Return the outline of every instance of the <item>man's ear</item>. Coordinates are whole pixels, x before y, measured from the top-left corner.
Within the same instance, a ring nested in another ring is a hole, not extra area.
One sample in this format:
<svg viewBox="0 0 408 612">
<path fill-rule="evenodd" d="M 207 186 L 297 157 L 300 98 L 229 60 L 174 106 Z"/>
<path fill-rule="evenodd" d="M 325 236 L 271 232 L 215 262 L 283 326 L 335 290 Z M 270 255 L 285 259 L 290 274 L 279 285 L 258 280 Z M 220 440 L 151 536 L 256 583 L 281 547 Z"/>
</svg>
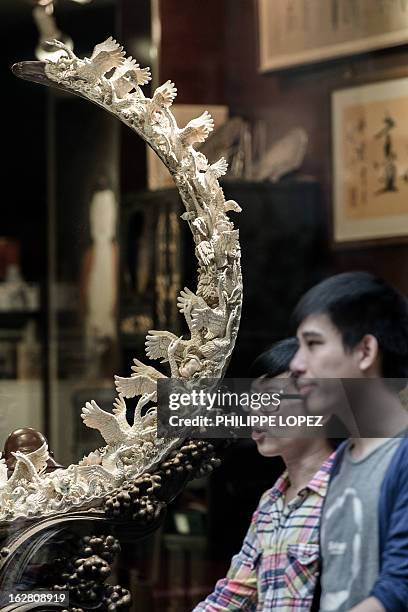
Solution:
<svg viewBox="0 0 408 612">
<path fill-rule="evenodd" d="M 362 339 L 359 344 L 357 348 L 358 360 L 358 365 L 362 373 L 367 373 L 371 368 L 378 367 L 379 355 L 379 349 L 378 342 L 375 336 L 370 334 L 366 334 Z"/>
</svg>

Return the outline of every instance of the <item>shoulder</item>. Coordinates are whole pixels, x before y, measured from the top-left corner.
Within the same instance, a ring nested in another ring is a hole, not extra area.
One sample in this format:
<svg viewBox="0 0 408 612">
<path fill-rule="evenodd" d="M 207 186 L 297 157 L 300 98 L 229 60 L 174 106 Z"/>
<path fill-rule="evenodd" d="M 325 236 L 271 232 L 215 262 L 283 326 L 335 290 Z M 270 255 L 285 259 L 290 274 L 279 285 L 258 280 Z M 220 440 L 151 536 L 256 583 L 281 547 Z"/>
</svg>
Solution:
<svg viewBox="0 0 408 612">
<path fill-rule="evenodd" d="M 274 487 L 271 487 L 271 488 L 265 491 L 262 495 L 259 502 L 256 512 L 264 512 L 269 510 L 270 508 L 274 503 L 274 491 L 275 491 Z"/>
<path fill-rule="evenodd" d="M 407 479 L 408 471 L 408 437 L 402 438 L 398 447 L 391 461 L 388 469 L 386 475 L 386 479 L 400 479 L 402 476 L 405 483 L 406 482 L 408 487 L 408 477 Z"/>
<path fill-rule="evenodd" d="M 256 511 L 253 516 L 259 514 L 261 515 L 270 512 L 271 508 L 276 504 L 276 500 L 283 494 L 286 488 L 287 484 L 288 476 L 286 470 L 278 479 L 272 487 L 268 489 L 263 493 L 261 497 Z"/>
<path fill-rule="evenodd" d="M 333 454 L 330 458 L 331 460 L 331 464 L 329 469 L 330 477 L 330 481 L 334 478 L 340 469 L 344 456 L 345 451 L 349 443 L 348 438 L 341 443 Z"/>
<path fill-rule="evenodd" d="M 406 527 L 407 521 L 408 497 L 408 439 L 403 437 L 389 465 L 382 483 L 379 504 L 380 548 L 383 554 L 386 550 L 391 558 L 399 555 L 399 559 L 402 560 L 406 557 L 405 553 L 400 554 L 400 550 L 406 550 L 408 545 L 408 536 Z"/>
<path fill-rule="evenodd" d="M 399 447 L 397 451 L 402 457 L 408 457 L 408 435 L 405 435 L 405 436 L 401 438 L 401 443 L 400 441 Z"/>
<path fill-rule="evenodd" d="M 394 454 L 386 472 L 382 483 L 380 501 L 381 514 L 385 516 L 384 520 L 388 520 L 393 508 L 402 505 L 406 506 L 408 503 L 408 438 L 403 438 Z"/>
</svg>

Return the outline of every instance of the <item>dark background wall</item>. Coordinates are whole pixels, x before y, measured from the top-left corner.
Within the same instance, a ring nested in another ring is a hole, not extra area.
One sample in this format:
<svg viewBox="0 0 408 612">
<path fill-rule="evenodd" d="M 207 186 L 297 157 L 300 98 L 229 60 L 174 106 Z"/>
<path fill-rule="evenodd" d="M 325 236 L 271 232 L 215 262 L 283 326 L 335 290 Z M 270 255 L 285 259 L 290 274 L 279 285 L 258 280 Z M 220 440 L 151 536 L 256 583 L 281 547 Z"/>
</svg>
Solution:
<svg viewBox="0 0 408 612">
<path fill-rule="evenodd" d="M 35 59 L 34 50 L 38 40 L 38 34 L 32 18 L 32 4 L 23 0 L 4 0 L 0 5 L 0 67 L 2 126 L 2 160 L 0 166 L 0 176 L 2 195 L 2 217 L 0 223 L 0 236 L 17 237 L 21 244 L 22 270 L 25 279 L 40 282 L 44 287 L 47 279 L 47 201 L 49 190 L 49 158 L 46 151 L 50 143 L 51 106 L 49 89 L 17 79 L 10 70 L 12 64 L 19 61 Z M 78 55 L 89 53 L 93 45 L 114 32 L 115 24 L 115 9 L 111 0 L 101 0 L 96 4 L 82 6 L 63 1 L 58 4 L 56 11 L 57 22 L 75 41 Z M 75 180 L 75 170 L 70 177 Z"/>
<path fill-rule="evenodd" d="M 0 67 L 2 126 L 2 151 L 0 169 L 1 193 L 1 206 L 0 235 L 11 238 L 18 237 L 21 242 L 22 267 L 26 279 L 31 280 L 45 279 L 46 271 L 45 259 L 46 217 L 46 154 L 45 150 L 47 97 L 45 89 L 28 86 L 22 81 L 18 81 L 11 72 L 10 65 L 24 58 L 32 59 L 37 37 L 35 27 L 30 17 L 30 8 L 27 4 L 22 11 L 16 13 L 0 9 Z"/>
</svg>

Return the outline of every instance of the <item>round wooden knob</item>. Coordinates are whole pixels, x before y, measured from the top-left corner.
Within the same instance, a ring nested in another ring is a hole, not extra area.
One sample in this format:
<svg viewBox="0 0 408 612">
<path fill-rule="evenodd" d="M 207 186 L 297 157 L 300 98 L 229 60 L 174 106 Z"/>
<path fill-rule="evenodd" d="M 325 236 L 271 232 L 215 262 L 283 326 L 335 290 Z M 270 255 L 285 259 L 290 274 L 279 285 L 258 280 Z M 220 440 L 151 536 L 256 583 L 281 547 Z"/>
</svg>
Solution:
<svg viewBox="0 0 408 612">
<path fill-rule="evenodd" d="M 11 433 L 6 440 L 3 453 L 8 469 L 12 471 L 15 466 L 16 460 L 12 453 L 17 451 L 28 454 L 40 448 L 47 440 L 42 433 L 32 428 L 26 427 L 15 430 Z M 47 462 L 47 467 L 46 471 L 52 471 L 63 466 L 57 463 L 50 452 L 50 457 Z"/>
</svg>

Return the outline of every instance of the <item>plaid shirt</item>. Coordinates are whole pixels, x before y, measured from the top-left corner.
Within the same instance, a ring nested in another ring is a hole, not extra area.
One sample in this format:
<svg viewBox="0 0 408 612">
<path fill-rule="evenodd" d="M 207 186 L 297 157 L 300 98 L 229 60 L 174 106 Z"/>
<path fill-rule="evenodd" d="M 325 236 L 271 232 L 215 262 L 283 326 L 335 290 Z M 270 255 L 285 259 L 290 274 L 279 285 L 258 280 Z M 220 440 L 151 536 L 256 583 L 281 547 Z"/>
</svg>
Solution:
<svg viewBox="0 0 408 612">
<path fill-rule="evenodd" d="M 241 610 L 252 611 L 281 610 L 287 612 L 305 612 L 311 609 L 319 568 L 319 538 L 322 504 L 327 491 L 330 471 L 332 466 L 335 452 L 325 462 L 305 488 L 300 491 L 295 498 L 285 505 L 285 492 L 290 485 L 287 471 L 280 477 L 273 488 L 264 493 L 253 517 L 241 550 L 233 559 L 227 577 L 219 581 L 213 593 L 197 606 L 193 612 L 207 612 Z"/>
</svg>

